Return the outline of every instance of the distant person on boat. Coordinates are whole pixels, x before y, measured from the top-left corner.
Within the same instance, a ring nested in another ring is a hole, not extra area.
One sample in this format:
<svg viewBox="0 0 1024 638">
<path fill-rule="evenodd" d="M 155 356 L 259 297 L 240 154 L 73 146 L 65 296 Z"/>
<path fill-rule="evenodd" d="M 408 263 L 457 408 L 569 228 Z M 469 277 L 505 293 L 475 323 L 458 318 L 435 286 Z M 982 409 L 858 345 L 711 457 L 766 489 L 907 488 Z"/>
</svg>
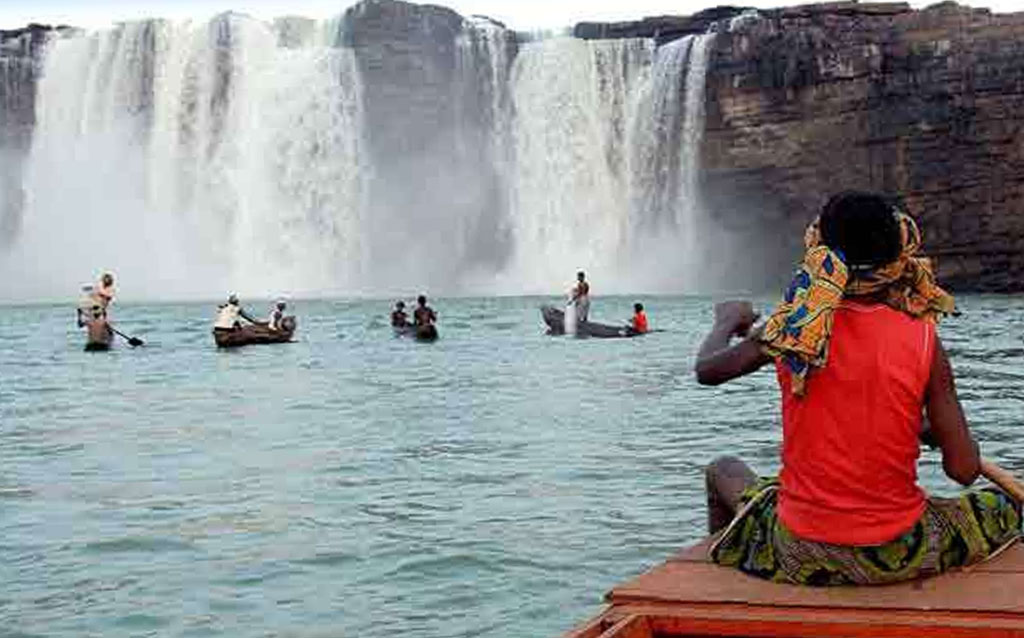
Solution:
<svg viewBox="0 0 1024 638">
<path fill-rule="evenodd" d="M 642 303 L 634 303 L 634 315 L 630 322 L 630 329 L 637 334 L 646 334 L 649 329 L 647 317 Z"/>
<path fill-rule="evenodd" d="M 420 295 L 417 299 L 417 307 L 414 312 L 414 322 L 416 327 L 420 327 L 433 326 L 437 320 L 437 316 L 434 310 L 427 305 L 427 299 L 424 295 Z"/>
<path fill-rule="evenodd" d="M 94 296 L 105 311 L 114 299 L 115 295 L 114 280 L 114 276 L 108 272 L 103 274 L 94 290 Z"/>
<path fill-rule="evenodd" d="M 808 585 L 879 584 L 912 579 L 979 562 L 1019 536 L 1021 529 L 1021 507 L 998 488 L 968 490 L 958 499 L 930 498 L 917 484 L 917 466 L 926 415 L 930 433 L 941 450 L 945 474 L 966 487 L 980 475 L 980 456 L 957 397 L 952 369 L 935 327 L 940 318 L 954 311 L 954 299 L 935 283 L 929 260 L 918 253 L 922 239 L 913 220 L 878 194 L 848 192 L 832 197 L 805 234 L 806 253 L 801 267 L 781 302 L 761 329 L 751 330 L 758 317 L 748 302 L 728 302 L 716 305 L 714 326 L 700 349 L 695 369 L 699 383 L 715 386 L 774 363 L 782 397 L 782 469 L 778 478 L 762 479 L 736 457 L 719 458 L 707 468 L 710 532 L 723 534 L 710 552 L 714 561 L 769 580 Z"/>
<path fill-rule="evenodd" d="M 227 303 L 218 307 L 218 312 L 214 327 L 215 331 L 232 331 L 241 329 L 241 319 L 244 319 L 254 324 L 259 323 L 249 315 L 240 305 L 239 299 L 236 295 L 232 294 L 229 298 Z"/>
<path fill-rule="evenodd" d="M 405 310 L 405 303 L 402 301 L 398 301 L 395 306 L 394 310 L 391 314 L 391 326 L 394 328 L 405 328 L 410 325 L 408 316 Z"/>
<path fill-rule="evenodd" d="M 577 322 L 584 322 L 588 321 L 590 305 L 590 285 L 586 280 L 586 274 L 582 271 L 577 272 L 577 281 L 572 288 L 570 296 L 570 303 L 575 305 Z"/>
<path fill-rule="evenodd" d="M 277 331 L 282 330 L 282 323 L 285 317 L 286 304 L 283 300 L 279 300 L 272 308 L 267 321 L 267 326 L 270 330 Z"/>
</svg>

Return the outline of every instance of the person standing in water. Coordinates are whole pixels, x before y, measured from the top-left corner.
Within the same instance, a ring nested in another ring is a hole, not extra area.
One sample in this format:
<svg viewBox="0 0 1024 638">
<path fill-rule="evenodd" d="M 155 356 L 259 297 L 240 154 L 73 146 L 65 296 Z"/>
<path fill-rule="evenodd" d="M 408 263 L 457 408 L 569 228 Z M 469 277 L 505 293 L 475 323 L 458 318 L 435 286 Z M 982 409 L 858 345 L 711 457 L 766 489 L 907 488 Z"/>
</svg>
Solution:
<svg viewBox="0 0 1024 638">
<path fill-rule="evenodd" d="M 589 316 L 590 302 L 590 286 L 583 271 L 577 272 L 577 280 L 572 289 L 571 294 L 570 303 L 574 305 L 576 310 L 576 318 L 577 322 L 586 322 Z"/>
<path fill-rule="evenodd" d="M 391 326 L 394 328 L 405 328 L 410 326 L 407 313 L 405 311 L 405 303 L 402 301 L 398 301 L 395 306 L 394 310 L 391 314 Z"/>
<path fill-rule="evenodd" d="M 773 363 L 781 392 L 782 414 L 781 472 L 777 478 L 759 479 L 752 469 L 735 457 L 721 457 L 706 469 L 710 533 L 721 533 L 710 553 L 713 561 L 771 581 L 817 586 L 881 584 L 924 577 L 984 560 L 1021 535 L 1021 508 L 1010 496 L 997 488 L 970 489 L 955 500 L 928 496 L 917 483 L 917 464 L 926 423 L 940 450 L 946 476 L 967 487 L 980 475 L 980 454 L 957 397 L 952 368 L 936 329 L 937 321 L 955 310 L 953 298 L 936 284 L 929 259 L 918 254 L 922 239 L 914 221 L 878 194 L 849 192 L 833 197 L 805 233 L 805 259 L 783 298 L 762 328 L 752 329 L 757 317 L 750 303 L 737 301 L 717 304 L 713 328 L 700 348 L 695 369 L 699 384 L 719 385 Z"/>
<path fill-rule="evenodd" d="M 218 312 L 214 327 L 214 331 L 233 331 L 241 328 L 241 324 L 240 319 L 244 319 L 254 324 L 259 323 L 249 315 L 246 312 L 240 305 L 237 295 L 231 294 L 227 303 L 218 307 Z"/>
<path fill-rule="evenodd" d="M 88 350 L 105 350 L 109 347 L 113 337 L 113 331 L 106 317 L 106 312 L 99 303 L 92 306 L 89 319 L 83 323 L 87 329 L 88 338 L 86 348 Z"/>
<path fill-rule="evenodd" d="M 414 322 L 416 327 L 420 327 L 433 326 L 437 320 L 437 316 L 434 310 L 427 305 L 427 299 L 424 295 L 420 295 L 417 299 L 417 307 L 414 312 Z"/>
</svg>

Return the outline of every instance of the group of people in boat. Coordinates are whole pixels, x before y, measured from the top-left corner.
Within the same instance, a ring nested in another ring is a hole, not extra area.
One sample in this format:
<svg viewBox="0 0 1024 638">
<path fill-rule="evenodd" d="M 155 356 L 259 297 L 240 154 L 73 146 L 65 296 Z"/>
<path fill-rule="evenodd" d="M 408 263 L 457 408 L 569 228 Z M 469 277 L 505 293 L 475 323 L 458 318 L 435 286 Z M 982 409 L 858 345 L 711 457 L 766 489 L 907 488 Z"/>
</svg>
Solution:
<svg viewBox="0 0 1024 638">
<path fill-rule="evenodd" d="M 285 329 L 283 324 L 288 304 L 283 300 L 277 300 L 272 306 L 266 320 L 255 319 L 243 308 L 237 295 L 231 294 L 226 302 L 218 307 L 214 328 L 214 332 L 233 332 L 243 329 L 242 319 L 253 325 L 266 327 L 270 331 L 279 332 Z"/>
<path fill-rule="evenodd" d="M 930 261 L 920 254 L 922 237 L 913 219 L 887 198 L 874 193 L 846 192 L 832 197 L 805 233 L 805 253 L 797 273 L 777 307 L 762 324 L 749 301 L 729 301 L 714 307 L 714 322 L 697 355 L 694 374 L 701 385 L 720 385 L 773 364 L 782 400 L 782 469 L 777 477 L 761 477 L 739 459 L 726 455 L 707 466 L 708 530 L 716 536 L 710 554 L 713 561 L 772 581 L 809 585 L 880 584 L 927 576 L 982 561 L 1021 536 L 1021 504 L 996 486 L 973 489 L 952 500 L 928 495 L 917 485 L 917 467 L 922 441 L 941 450 L 944 472 L 957 483 L 970 487 L 981 474 L 981 456 L 958 399 L 951 364 L 935 326 L 955 309 L 954 298 L 936 284 Z M 102 332 L 113 295 L 113 276 L 107 273 L 88 295 L 88 310 L 79 309 L 79 323 Z M 218 312 L 215 330 L 239 330 L 242 319 L 279 330 L 286 305 L 277 301 L 266 323 L 251 318 L 233 294 Z M 410 323 L 403 301 L 396 303 L 390 322 L 396 329 L 434 326 L 438 316 L 421 294 Z M 581 322 L 589 318 L 591 288 L 581 271 L 569 297 Z M 649 330 L 643 304 L 636 303 L 631 325 L 640 334 Z"/>
</svg>

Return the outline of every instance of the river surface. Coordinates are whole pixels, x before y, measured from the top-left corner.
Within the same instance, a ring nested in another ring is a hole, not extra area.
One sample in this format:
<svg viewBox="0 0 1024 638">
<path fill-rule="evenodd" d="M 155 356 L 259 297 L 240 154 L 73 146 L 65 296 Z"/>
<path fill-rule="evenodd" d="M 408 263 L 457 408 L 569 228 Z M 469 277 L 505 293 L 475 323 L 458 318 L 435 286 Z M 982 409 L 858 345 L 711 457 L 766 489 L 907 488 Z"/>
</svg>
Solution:
<svg viewBox="0 0 1024 638">
<path fill-rule="evenodd" d="M 9 636 L 420 637 L 554 638 L 599 610 L 603 592 L 702 536 L 704 525 L 702 467 L 719 453 L 738 453 L 765 474 L 777 470 L 779 406 L 772 373 L 764 371 L 721 388 L 699 388 L 691 376 L 692 359 L 711 313 L 711 298 L 646 297 L 652 327 L 667 330 L 638 339 L 608 341 L 545 337 L 534 298 L 436 300 L 442 340 L 430 345 L 394 338 L 387 324 L 388 301 L 299 301 L 297 343 L 218 352 L 209 333 L 213 305 L 116 305 L 114 318 L 123 330 L 147 340 L 145 348 L 86 354 L 68 306 L 0 307 L 0 635 Z M 941 330 L 958 374 L 961 396 L 985 454 L 1019 472 L 1024 470 L 1019 428 L 1024 400 L 1024 298 L 966 297 L 959 300 L 965 315 L 946 321 Z M 631 298 L 596 298 L 591 317 L 622 321 L 630 315 Z M 952 494 L 933 453 L 925 453 L 921 479 L 931 489 Z"/>
</svg>

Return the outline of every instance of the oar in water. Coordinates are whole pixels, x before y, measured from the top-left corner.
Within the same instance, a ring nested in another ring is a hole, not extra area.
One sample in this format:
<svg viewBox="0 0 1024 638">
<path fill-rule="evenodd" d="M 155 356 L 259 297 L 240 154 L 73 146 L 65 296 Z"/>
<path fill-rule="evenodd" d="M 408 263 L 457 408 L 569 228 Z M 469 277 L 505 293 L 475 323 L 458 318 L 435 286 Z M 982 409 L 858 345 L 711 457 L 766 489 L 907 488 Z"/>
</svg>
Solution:
<svg viewBox="0 0 1024 638">
<path fill-rule="evenodd" d="M 130 337 L 121 332 L 112 326 L 109 326 L 112 332 L 122 337 L 128 342 L 130 346 L 135 347 L 143 346 L 144 342 L 140 339 L 136 337 Z"/>
<path fill-rule="evenodd" d="M 1024 503 L 1024 485 L 1011 473 L 988 460 L 982 458 L 981 465 L 981 474 L 987 478 L 1010 495 L 1013 499 L 1019 503 Z"/>
</svg>

